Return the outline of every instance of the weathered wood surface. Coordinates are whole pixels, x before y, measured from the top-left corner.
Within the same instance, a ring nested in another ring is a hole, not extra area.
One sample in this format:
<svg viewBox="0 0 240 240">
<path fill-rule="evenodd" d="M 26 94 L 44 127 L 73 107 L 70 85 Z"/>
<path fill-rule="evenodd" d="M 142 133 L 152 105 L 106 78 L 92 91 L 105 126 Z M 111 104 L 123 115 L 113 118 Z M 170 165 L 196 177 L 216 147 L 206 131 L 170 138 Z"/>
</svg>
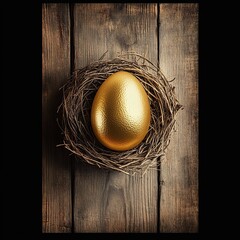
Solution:
<svg viewBox="0 0 240 240">
<path fill-rule="evenodd" d="M 57 144 L 61 143 L 61 138 L 56 121 L 56 111 L 61 99 L 59 89 L 61 85 L 65 82 L 70 73 L 70 27 L 69 8 L 68 4 L 43 4 L 42 7 L 42 157 L 43 161 L 42 166 L 42 232 L 71 232 L 72 219 L 71 192 L 71 173 L 70 162 L 64 149 L 56 148 Z"/>
<path fill-rule="evenodd" d="M 105 171 L 76 162 L 75 169 L 74 210 L 74 232 L 157 232 L 157 195 L 158 187 L 157 171 L 149 171 L 143 178 L 137 177 L 131 177 L 121 173 L 110 171 Z M 108 50 L 107 58 L 116 56 L 117 52 L 132 50 L 136 51 L 141 54 L 147 54 L 152 61 L 157 62 L 157 4 L 76 4 L 74 8 L 74 24 L 75 68 L 80 68 L 100 58 L 105 51 Z"/>
<path fill-rule="evenodd" d="M 115 4 L 73 4 L 70 8 L 69 4 L 43 4 L 42 13 L 43 49 L 43 67 L 42 109 L 43 115 L 43 159 L 42 184 L 43 188 L 42 209 L 43 232 L 157 232 L 159 228 L 161 232 L 196 232 L 198 228 L 198 70 L 198 4 Z M 107 49 L 106 58 L 112 58 L 120 51 L 135 51 L 147 57 L 156 64 L 159 58 L 161 68 L 168 79 L 177 78 L 173 83 L 176 87 L 176 94 L 184 108 L 177 116 L 177 132 L 172 135 L 172 140 L 168 148 L 166 159 L 162 164 L 160 179 L 157 171 L 151 170 L 142 178 L 137 176 L 130 177 L 121 173 L 99 169 L 75 160 L 71 170 L 71 159 L 65 149 L 55 147 L 62 141 L 56 122 L 56 110 L 61 98 L 58 88 L 66 81 L 70 73 L 71 64 L 76 69 L 84 66 L 100 58 Z"/>
<path fill-rule="evenodd" d="M 160 65 L 168 79 L 176 78 L 173 83 L 176 88 L 176 94 L 181 104 L 184 104 L 184 110 L 179 112 L 177 119 L 177 132 L 172 135 L 172 139 L 167 152 L 166 160 L 162 163 L 161 172 L 161 179 L 164 183 L 161 189 L 160 214 L 160 232 L 198 232 L 198 4 L 160 4 L 160 16 L 159 47 Z"/>
</svg>

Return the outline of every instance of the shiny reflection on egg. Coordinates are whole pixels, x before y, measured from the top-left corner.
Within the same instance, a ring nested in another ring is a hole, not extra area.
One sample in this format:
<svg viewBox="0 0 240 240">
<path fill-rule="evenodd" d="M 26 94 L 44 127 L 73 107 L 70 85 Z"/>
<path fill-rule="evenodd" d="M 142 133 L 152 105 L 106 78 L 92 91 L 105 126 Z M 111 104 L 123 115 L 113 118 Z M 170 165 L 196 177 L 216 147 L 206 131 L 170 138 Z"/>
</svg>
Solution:
<svg viewBox="0 0 240 240">
<path fill-rule="evenodd" d="M 150 114 L 150 106 L 148 96 L 139 80 L 131 73 L 124 71 L 119 71 L 109 76 L 102 84 L 95 95 L 92 105 L 91 114 L 91 124 L 94 134 L 100 143 L 111 150 L 120 151 L 130 150 L 140 144 L 146 135 L 149 128 L 151 115 Z"/>
</svg>

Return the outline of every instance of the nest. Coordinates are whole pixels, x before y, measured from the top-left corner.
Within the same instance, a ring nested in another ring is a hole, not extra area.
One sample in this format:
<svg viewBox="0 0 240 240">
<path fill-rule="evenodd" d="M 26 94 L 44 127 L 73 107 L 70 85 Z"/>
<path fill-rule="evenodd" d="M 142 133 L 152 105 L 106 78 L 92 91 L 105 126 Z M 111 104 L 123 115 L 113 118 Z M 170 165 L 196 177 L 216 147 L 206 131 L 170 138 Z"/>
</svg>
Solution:
<svg viewBox="0 0 240 240">
<path fill-rule="evenodd" d="M 90 64 L 85 67 L 74 71 L 72 75 L 65 85 L 61 88 L 63 92 L 63 100 L 58 110 L 59 117 L 58 122 L 64 136 L 63 143 L 57 146 L 63 146 L 78 158 L 83 161 L 101 168 L 110 169 L 133 175 L 136 173 L 144 174 L 150 168 L 157 168 L 165 154 L 165 150 L 169 144 L 171 134 L 174 130 L 176 113 L 182 107 L 177 100 L 174 92 L 174 88 L 171 84 L 165 77 L 157 66 L 141 55 L 134 53 L 122 54 L 111 60 L 103 60 L 104 55 L 101 59 Z M 132 73 L 142 84 L 149 98 L 151 111 L 151 120 L 149 130 L 143 141 L 133 149 L 121 152 L 110 150 L 99 143 L 94 134 L 91 127 L 91 108 L 94 97 L 101 84 L 112 74 L 122 70 Z"/>
</svg>

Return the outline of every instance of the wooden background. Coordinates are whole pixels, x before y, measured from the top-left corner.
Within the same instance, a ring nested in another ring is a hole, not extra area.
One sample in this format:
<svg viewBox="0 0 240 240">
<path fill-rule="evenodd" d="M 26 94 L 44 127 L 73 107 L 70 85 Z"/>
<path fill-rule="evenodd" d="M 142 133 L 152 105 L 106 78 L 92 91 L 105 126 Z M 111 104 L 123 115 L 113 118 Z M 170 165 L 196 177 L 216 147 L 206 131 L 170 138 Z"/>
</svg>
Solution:
<svg viewBox="0 0 240 240">
<path fill-rule="evenodd" d="M 198 4 L 113 4 L 51 4 L 42 4 L 42 140 L 42 232 L 49 232 L 193 232 L 198 232 Z M 169 80 L 175 78 L 176 95 L 184 109 L 177 114 L 177 127 L 178 131 L 174 133 L 165 158 L 161 165 L 161 172 L 151 170 L 142 178 L 137 176 L 131 177 L 121 173 L 99 169 L 75 160 L 64 148 L 56 148 L 56 145 L 62 142 L 62 137 L 56 122 L 56 111 L 61 99 L 61 95 L 58 89 L 65 83 L 72 70 L 82 67 L 100 58 L 107 49 L 107 59 L 116 56 L 116 52 L 127 51 L 135 51 L 145 56 L 159 65 L 165 75 Z"/>
</svg>

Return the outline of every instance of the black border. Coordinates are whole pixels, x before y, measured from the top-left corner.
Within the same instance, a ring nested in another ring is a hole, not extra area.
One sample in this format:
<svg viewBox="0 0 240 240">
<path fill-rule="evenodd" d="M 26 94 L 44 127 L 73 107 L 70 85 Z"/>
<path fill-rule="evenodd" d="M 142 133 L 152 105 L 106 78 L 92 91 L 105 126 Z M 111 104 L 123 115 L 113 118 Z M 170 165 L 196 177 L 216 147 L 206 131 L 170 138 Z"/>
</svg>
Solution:
<svg viewBox="0 0 240 240">
<path fill-rule="evenodd" d="M 3 201 L 3 211 L 4 215 L 3 220 L 4 224 L 2 229 L 3 233 L 9 236 L 13 234 L 19 235 L 23 233 L 26 237 L 33 233 L 38 234 L 41 224 L 41 155 L 41 76 L 42 72 L 41 67 L 41 3 L 37 4 L 31 1 L 25 3 L 21 2 L 14 3 L 10 2 L 8 6 L 4 5 L 2 19 L 3 32 L 2 39 L 2 52 L 4 52 L 2 73 L 4 73 L 2 80 L 2 108 L 3 112 L 2 135 L 3 142 L 1 159 L 3 164 L 2 171 Z"/>
</svg>

